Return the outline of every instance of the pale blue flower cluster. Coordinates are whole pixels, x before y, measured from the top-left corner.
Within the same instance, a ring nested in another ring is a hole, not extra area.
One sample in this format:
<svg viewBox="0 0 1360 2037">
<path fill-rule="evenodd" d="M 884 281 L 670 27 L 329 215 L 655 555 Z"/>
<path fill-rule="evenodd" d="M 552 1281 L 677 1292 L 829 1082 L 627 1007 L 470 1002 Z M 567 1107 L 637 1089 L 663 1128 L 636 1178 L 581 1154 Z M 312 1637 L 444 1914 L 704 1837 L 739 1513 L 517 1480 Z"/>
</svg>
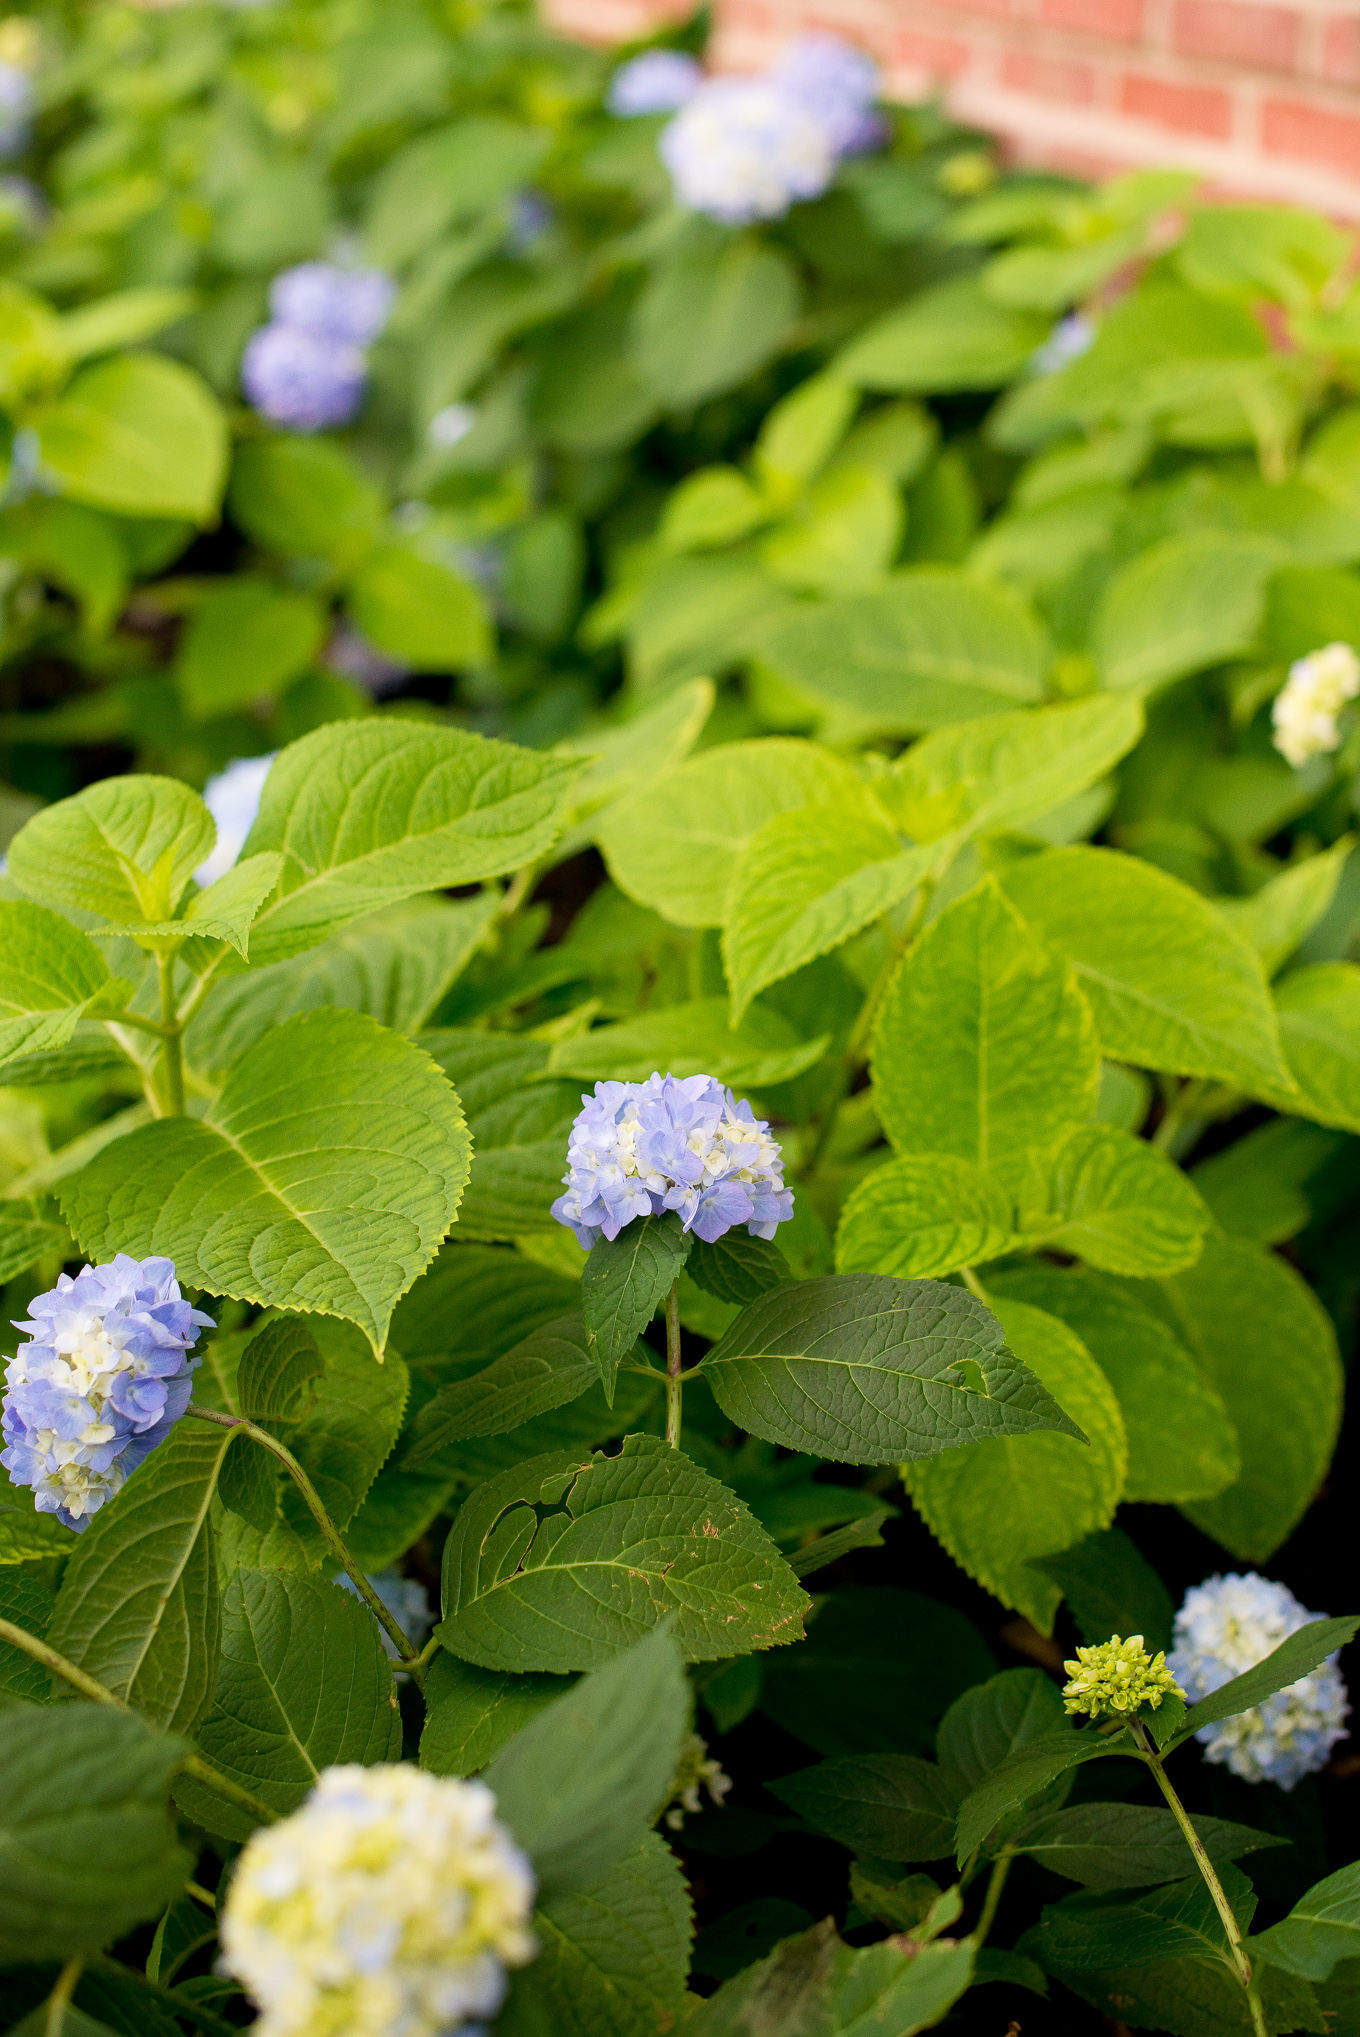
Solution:
<svg viewBox="0 0 1360 2037">
<path fill-rule="evenodd" d="M 395 297 L 395 285 L 380 271 L 345 268 L 325 262 L 310 262 L 293 267 L 276 277 L 270 291 L 271 322 L 255 332 L 246 347 L 241 366 L 242 387 L 253 406 L 273 422 L 305 433 L 352 422 L 362 402 L 368 374 L 364 349 L 381 334 Z"/>
<path fill-rule="evenodd" d="M 12 158 L 26 146 L 29 136 L 34 103 L 34 86 L 28 72 L 16 64 L 0 60 L 0 158 Z"/>
<path fill-rule="evenodd" d="M 633 1219 L 677 1210 L 685 1230 L 710 1243 L 742 1223 L 754 1237 L 773 1238 L 778 1224 L 792 1216 L 793 1197 L 783 1184 L 781 1148 L 745 1100 L 736 1101 L 731 1090 L 707 1075 L 684 1078 L 654 1074 L 644 1082 L 598 1081 L 593 1097 L 584 1096 L 569 1139 L 566 1192 L 552 1204 L 552 1216 L 572 1230 L 587 1251 L 602 1237 L 612 1241 Z"/>
<path fill-rule="evenodd" d="M 733 225 L 779 217 L 797 200 L 814 198 L 826 190 L 844 156 L 875 145 L 882 137 L 881 122 L 873 110 L 876 70 L 871 60 L 834 35 L 810 35 L 794 43 L 767 73 L 746 77 L 711 78 L 699 85 L 664 131 L 659 146 L 680 204 Z"/>
<path fill-rule="evenodd" d="M 619 68 L 611 80 L 606 101 L 607 109 L 618 118 L 633 118 L 678 110 L 692 97 L 702 81 L 703 73 L 696 59 L 679 51 L 658 48 L 645 51 Z"/>
<path fill-rule="evenodd" d="M 1325 1615 L 1308 1611 L 1285 1586 L 1254 1573 L 1215 1575 L 1187 1592 L 1174 1624 L 1174 1646 L 1166 1661 L 1192 1704 L 1261 1662 L 1292 1633 Z M 1249 1782 L 1271 1781 L 1288 1791 L 1305 1775 L 1323 1767 L 1334 1744 L 1345 1736 L 1350 1704 L 1334 1655 L 1316 1669 L 1252 1708 L 1205 1727 L 1196 1735 L 1211 1762 L 1225 1765 Z"/>
<path fill-rule="evenodd" d="M 256 818 L 266 781 L 276 753 L 234 760 L 206 782 L 203 797 L 217 827 L 216 845 L 194 874 L 197 883 L 205 889 L 234 866 Z"/>
<path fill-rule="evenodd" d="M 65 1525 L 80 1532 L 184 1413 L 190 1399 L 192 1370 L 202 1361 L 188 1356 L 202 1327 L 214 1327 L 213 1319 L 191 1307 L 182 1297 L 172 1260 L 155 1257 L 140 1261 L 119 1253 L 111 1264 L 84 1268 L 76 1278 L 62 1273 L 56 1287 L 30 1304 L 30 1319 L 14 1324 L 30 1336 L 7 1366 L 2 1422 L 5 1445 L 0 1458 L 13 1484 L 33 1488 L 37 1512 L 54 1512 Z"/>
</svg>

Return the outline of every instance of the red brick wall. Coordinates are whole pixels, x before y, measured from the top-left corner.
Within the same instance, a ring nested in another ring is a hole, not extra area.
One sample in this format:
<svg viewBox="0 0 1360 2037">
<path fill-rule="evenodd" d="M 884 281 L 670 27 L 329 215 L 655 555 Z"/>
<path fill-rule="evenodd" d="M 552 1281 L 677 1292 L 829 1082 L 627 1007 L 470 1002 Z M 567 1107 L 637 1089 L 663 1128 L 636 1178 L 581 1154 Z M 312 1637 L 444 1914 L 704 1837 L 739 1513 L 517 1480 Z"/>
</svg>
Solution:
<svg viewBox="0 0 1360 2037">
<path fill-rule="evenodd" d="M 723 69 L 760 67 L 791 35 L 808 28 L 830 28 L 870 48 L 883 64 L 891 95 L 911 99 L 940 88 L 956 115 L 1004 137 L 1015 159 L 1101 174 L 1151 162 L 1200 171 L 1221 190 L 1315 206 L 1341 217 L 1360 218 L 1360 0 L 1319 0 L 1299 5 L 1258 4 L 1258 0 L 716 0 L 714 60 Z M 681 0 L 547 0 L 551 15 L 562 28 L 595 41 L 627 40 L 661 18 L 690 11 Z"/>
</svg>

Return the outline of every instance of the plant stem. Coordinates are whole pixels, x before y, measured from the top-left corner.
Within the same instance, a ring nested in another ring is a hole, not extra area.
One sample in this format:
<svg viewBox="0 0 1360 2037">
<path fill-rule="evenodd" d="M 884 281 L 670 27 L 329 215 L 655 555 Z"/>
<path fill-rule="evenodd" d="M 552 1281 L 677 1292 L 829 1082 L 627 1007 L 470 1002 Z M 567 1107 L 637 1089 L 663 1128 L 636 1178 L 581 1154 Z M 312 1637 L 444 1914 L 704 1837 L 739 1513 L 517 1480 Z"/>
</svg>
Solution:
<svg viewBox="0 0 1360 2037">
<path fill-rule="evenodd" d="M 1164 1768 L 1161 1756 L 1141 1720 L 1135 1718 L 1130 1721 L 1133 1736 L 1184 1836 L 1220 1917 L 1231 1954 L 1232 1963 L 1246 1995 L 1256 2037 L 1268 2037 L 1262 2005 L 1253 1983 L 1252 1968 L 1246 1953 L 1237 1920 L 1208 1853 Z"/>
<path fill-rule="evenodd" d="M 984 1944 L 993 1923 L 1013 1857 L 1011 1850 L 1003 1849 L 998 1855 L 992 1867 L 981 1913 L 973 1935 L 975 1945 L 978 1949 Z"/>
<path fill-rule="evenodd" d="M 413 1671 L 419 1681 L 439 1650 L 441 1643 L 437 1637 L 432 1635 L 420 1652 L 413 1667 Z"/>
<path fill-rule="evenodd" d="M 66 1962 L 48 1999 L 45 2026 L 45 2037 L 62 2037 L 65 2021 L 65 2014 L 85 1963 L 85 1954 L 75 1954 Z"/>
<path fill-rule="evenodd" d="M 666 1299 L 665 1312 L 667 1351 L 667 1386 L 666 1441 L 669 1446 L 678 1449 L 680 1440 L 682 1409 L 682 1370 L 677 1278 L 672 1284 Z"/>
<path fill-rule="evenodd" d="M 277 1457 L 293 1477 L 327 1544 L 369 1608 L 398 1649 L 402 1666 L 420 1678 L 420 1655 L 375 1591 L 344 1543 L 308 1475 L 294 1455 L 267 1430 L 244 1418 L 209 1409 L 190 1402 L 185 1413 L 241 1432 Z"/>
<path fill-rule="evenodd" d="M 167 1109 L 169 1115 L 183 1115 L 185 1111 L 182 1035 L 176 1009 L 174 985 L 174 955 L 161 954 L 157 956 L 160 984 L 162 1016 L 165 1038 L 162 1061 Z"/>
<path fill-rule="evenodd" d="M 0 1640 L 18 1648 L 67 1683 L 87 1699 L 130 1713 L 135 1709 L 123 1699 L 27 1630 L 4 1618 L 0 1618 Z M 275 1822 L 279 1814 L 221 1772 L 203 1756 L 191 1755 L 181 1765 L 206 1787 L 265 1822 Z"/>
<path fill-rule="evenodd" d="M 1202 1096 L 1206 1085 L 1199 1079 L 1186 1079 L 1167 1109 L 1150 1142 L 1157 1150 L 1174 1154 L 1176 1143 L 1187 1122 Z"/>
<path fill-rule="evenodd" d="M 965 1265 L 959 1269 L 962 1277 L 969 1291 L 982 1303 L 987 1304 L 987 1295 L 984 1287 L 973 1268 Z"/>
<path fill-rule="evenodd" d="M 217 1899 L 214 1894 L 194 1881 L 190 1880 L 185 1883 L 185 1892 L 216 1915 Z"/>
</svg>

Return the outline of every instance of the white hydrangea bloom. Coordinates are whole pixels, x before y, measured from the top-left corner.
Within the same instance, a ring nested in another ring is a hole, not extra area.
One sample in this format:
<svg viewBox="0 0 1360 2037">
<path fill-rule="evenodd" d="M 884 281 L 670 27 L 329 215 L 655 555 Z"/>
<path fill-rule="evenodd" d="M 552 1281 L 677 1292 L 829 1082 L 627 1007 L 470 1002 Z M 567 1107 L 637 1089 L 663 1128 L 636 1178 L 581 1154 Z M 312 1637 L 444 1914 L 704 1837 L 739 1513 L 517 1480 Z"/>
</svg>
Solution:
<svg viewBox="0 0 1360 2037">
<path fill-rule="evenodd" d="M 350 1766 L 328 1768 L 299 1812 L 254 1834 L 237 1863 L 221 1920 L 222 1967 L 241 1982 L 261 2010 L 254 2037 L 442 2037 L 495 2016 L 507 1991 L 506 1968 L 525 1964 L 537 1950 L 528 1927 L 535 1887 L 531 1865 L 495 1817 L 495 1797 L 484 1784 L 433 1776 L 410 1765 Z"/>
<path fill-rule="evenodd" d="M 707 79 L 665 129 L 658 144 L 681 205 L 733 225 L 782 216 L 794 201 L 819 196 L 829 186 L 838 161 L 833 135 L 807 107 L 767 77 Z"/>
<path fill-rule="evenodd" d="M 1252 1573 L 1217 1575 L 1190 1589 L 1176 1618 L 1168 1665 L 1192 1704 L 1265 1659 L 1293 1632 L 1324 1615 L 1309 1612 L 1284 1585 Z M 1334 1655 L 1312 1672 L 1250 1709 L 1205 1727 L 1197 1735 L 1209 1761 L 1225 1765 L 1249 1782 L 1272 1781 L 1287 1791 L 1304 1775 L 1324 1766 L 1332 1746 L 1345 1735 L 1350 1706 Z"/>
<path fill-rule="evenodd" d="M 1360 662 L 1350 644 L 1334 642 L 1296 661 L 1290 668 L 1287 682 L 1273 704 L 1274 745 L 1292 767 L 1298 768 L 1316 756 L 1336 751 L 1342 739 L 1338 719 L 1345 704 L 1360 694 Z"/>
<path fill-rule="evenodd" d="M 234 866 L 256 818 L 269 771 L 277 753 L 233 761 L 208 780 L 202 795 L 217 827 L 216 845 L 194 874 L 197 883 L 205 889 Z"/>
</svg>

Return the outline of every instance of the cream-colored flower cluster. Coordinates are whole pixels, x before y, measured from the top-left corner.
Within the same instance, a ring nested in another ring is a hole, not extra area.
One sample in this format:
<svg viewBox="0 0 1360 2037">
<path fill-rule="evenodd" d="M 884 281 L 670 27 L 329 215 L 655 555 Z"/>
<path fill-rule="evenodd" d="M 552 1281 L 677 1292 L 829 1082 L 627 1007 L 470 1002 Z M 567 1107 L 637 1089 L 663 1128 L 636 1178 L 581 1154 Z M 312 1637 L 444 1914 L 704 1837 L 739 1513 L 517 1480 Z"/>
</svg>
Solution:
<svg viewBox="0 0 1360 2037">
<path fill-rule="evenodd" d="M 1106 1715 L 1125 1717 L 1136 1713 L 1145 1702 L 1156 1710 L 1166 1695 L 1183 1695 L 1160 1650 L 1153 1656 L 1146 1650 L 1142 1634 L 1123 1640 L 1115 1634 L 1108 1642 L 1078 1648 L 1077 1659 L 1063 1664 L 1070 1679 L 1063 1691 L 1066 1712 L 1087 1714 L 1094 1719 Z"/>
<path fill-rule="evenodd" d="M 1287 682 L 1275 700 L 1272 712 L 1275 746 L 1293 768 L 1299 768 L 1313 757 L 1336 751 L 1342 739 L 1339 718 L 1345 704 L 1360 694 L 1360 662 L 1350 644 L 1336 641 L 1300 659 L 1290 666 Z"/>
<path fill-rule="evenodd" d="M 496 2015 L 507 1991 L 506 1968 L 527 1963 L 536 1949 L 528 1925 L 536 1886 L 530 1864 L 495 1817 L 495 1797 L 483 1784 L 433 1776 L 408 1765 L 345 1766 L 326 1769 L 300 1811 L 253 1836 L 237 1864 L 221 1921 L 222 1965 L 244 1985 L 260 2010 L 255 2037 L 437 2037 Z"/>
</svg>

